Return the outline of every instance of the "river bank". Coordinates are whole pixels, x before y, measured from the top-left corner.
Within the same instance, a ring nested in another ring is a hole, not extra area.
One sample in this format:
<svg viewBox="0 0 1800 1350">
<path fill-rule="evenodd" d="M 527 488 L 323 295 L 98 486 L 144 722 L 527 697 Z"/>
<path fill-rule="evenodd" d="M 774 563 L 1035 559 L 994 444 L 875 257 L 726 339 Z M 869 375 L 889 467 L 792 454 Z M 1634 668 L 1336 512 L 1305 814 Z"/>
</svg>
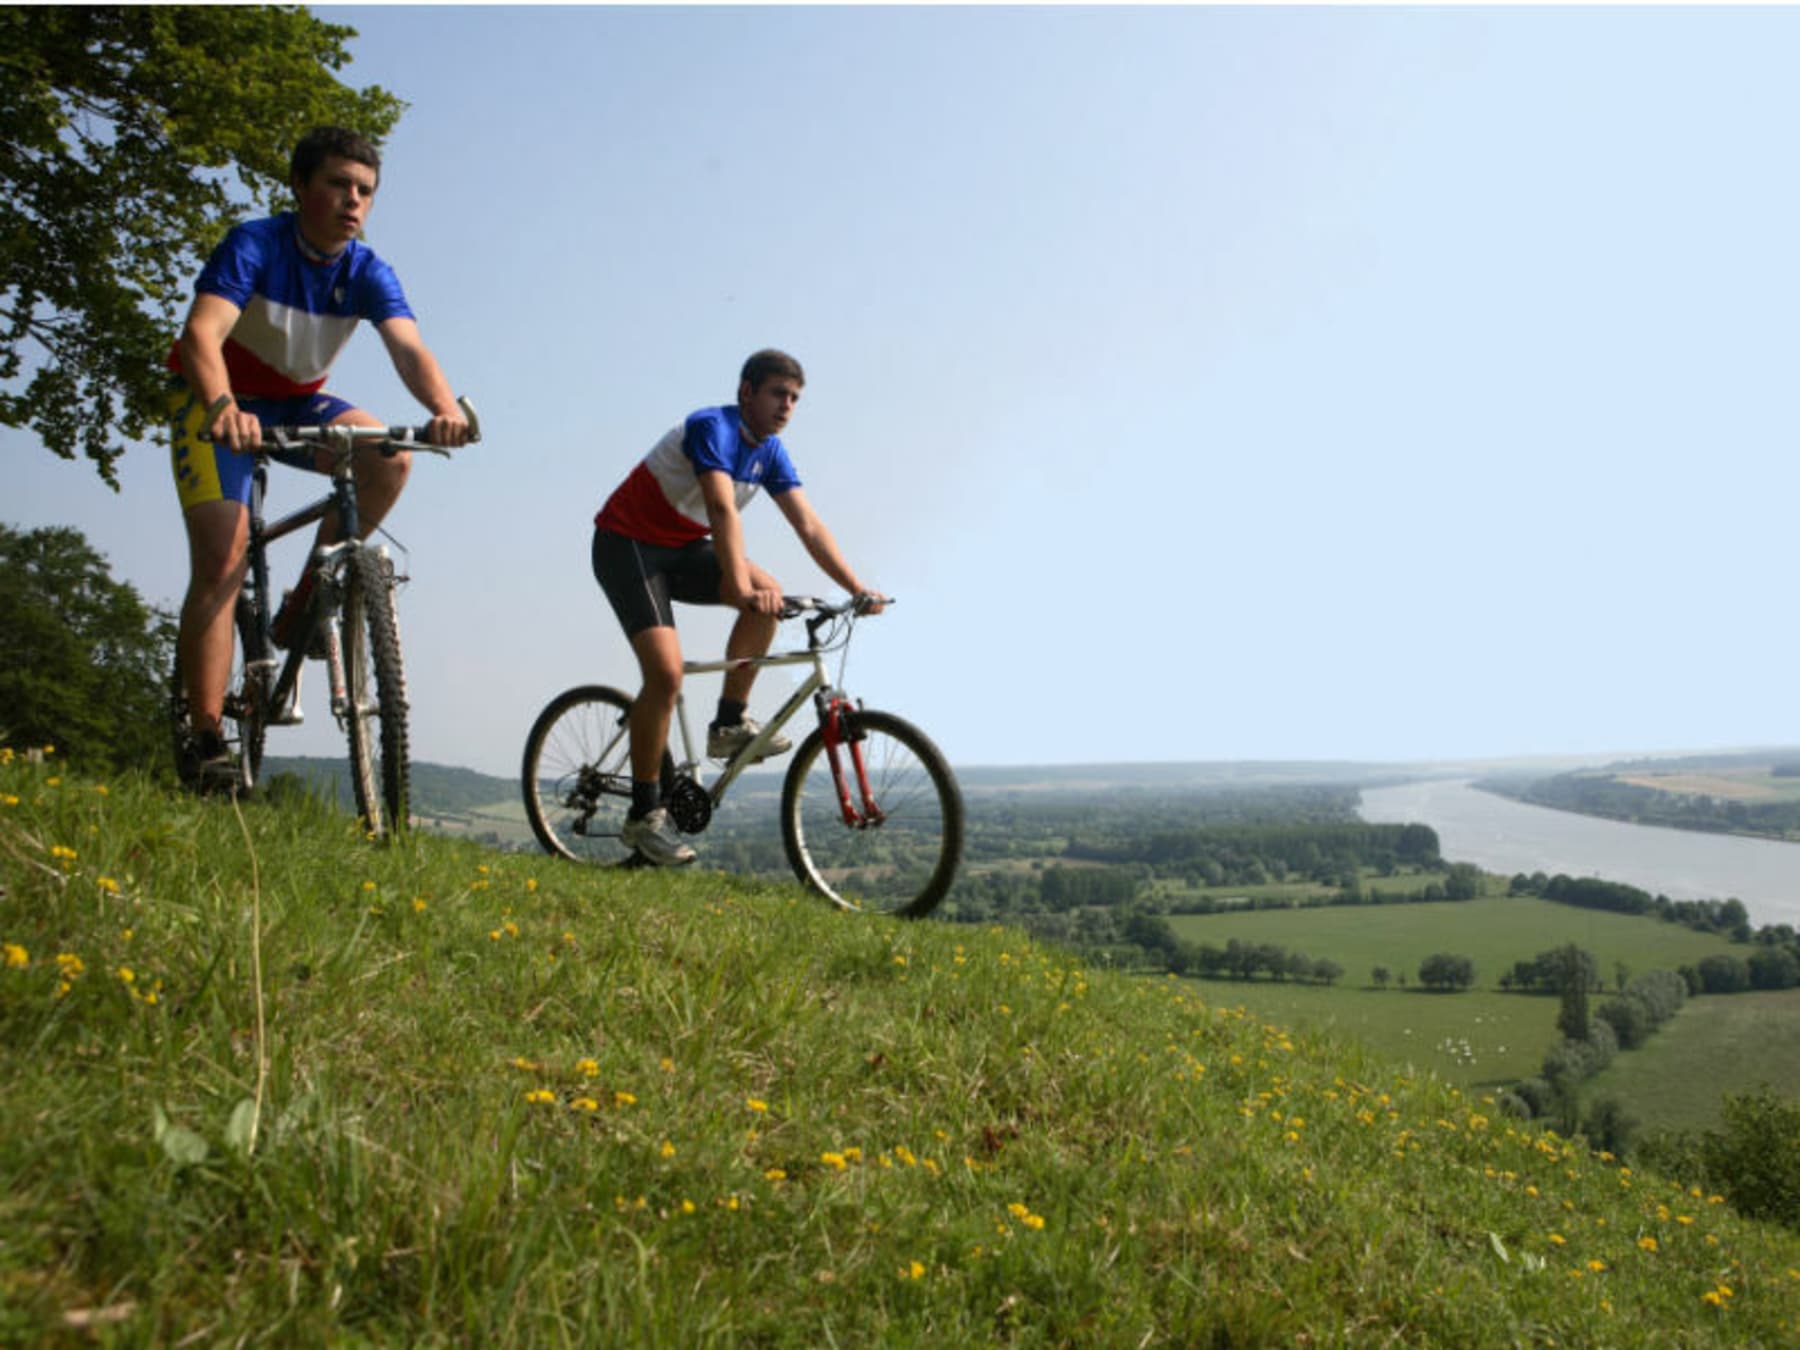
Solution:
<svg viewBox="0 0 1800 1350">
<path fill-rule="evenodd" d="M 1360 814 L 1371 823 L 1423 823 L 1437 830 L 1443 857 L 1501 874 L 1534 873 L 1598 876 L 1680 900 L 1738 898 L 1756 926 L 1785 923 L 1800 927 L 1800 846 L 1747 837 L 1709 834 L 1624 823 L 1529 805 L 1475 789 L 1466 780 L 1437 780 L 1363 790 Z"/>
</svg>

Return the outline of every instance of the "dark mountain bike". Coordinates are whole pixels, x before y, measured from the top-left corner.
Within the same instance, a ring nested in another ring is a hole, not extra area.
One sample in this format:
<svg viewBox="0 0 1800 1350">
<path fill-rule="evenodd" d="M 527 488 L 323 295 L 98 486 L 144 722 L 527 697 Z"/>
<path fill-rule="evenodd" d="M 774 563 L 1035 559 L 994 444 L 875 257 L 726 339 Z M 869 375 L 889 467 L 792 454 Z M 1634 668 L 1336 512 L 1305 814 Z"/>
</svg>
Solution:
<svg viewBox="0 0 1800 1350">
<path fill-rule="evenodd" d="M 353 794 L 367 833 L 379 837 L 405 828 L 409 820 L 408 704 L 395 600 L 400 581 L 385 545 L 362 539 L 352 465 L 356 448 L 372 446 L 388 456 L 402 449 L 450 456 L 450 450 L 425 442 L 426 427 L 270 427 L 263 436 L 271 450 L 325 449 L 333 456 L 328 494 L 271 524 L 263 520 L 269 456 L 257 454 L 250 505 L 247 575 L 236 604 L 234 666 L 224 702 L 222 729 L 239 767 L 234 789 L 246 793 L 258 784 L 267 727 L 301 723 L 301 672 L 310 651 L 324 655 L 332 713 L 347 737 Z M 310 563 L 315 585 L 284 662 L 270 639 L 273 620 L 267 546 L 322 519 L 329 510 L 341 522 L 343 540 L 315 548 Z M 195 741 L 179 659 L 171 681 L 171 713 L 177 764 L 190 779 Z M 479 424 L 472 404 L 458 399 L 473 441 L 479 440 Z"/>
</svg>

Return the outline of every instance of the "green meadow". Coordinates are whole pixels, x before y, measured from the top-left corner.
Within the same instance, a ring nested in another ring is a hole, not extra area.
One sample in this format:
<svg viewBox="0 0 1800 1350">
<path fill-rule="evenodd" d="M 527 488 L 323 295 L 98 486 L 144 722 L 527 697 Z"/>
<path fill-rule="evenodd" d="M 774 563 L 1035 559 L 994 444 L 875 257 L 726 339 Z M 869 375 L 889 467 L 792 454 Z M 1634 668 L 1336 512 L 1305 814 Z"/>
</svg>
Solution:
<svg viewBox="0 0 1800 1350">
<path fill-rule="evenodd" d="M 1242 990 L 1098 970 L 1010 929 L 844 916 L 788 885 L 749 884 L 726 875 L 599 872 L 420 832 L 384 848 L 317 803 L 193 801 L 133 779 L 100 782 L 0 751 L 0 1343 L 853 1345 L 1784 1346 L 1800 1340 L 1800 1234 L 1739 1217 L 1722 1201 L 1502 1116 L 1489 1094 L 1347 1038 L 1240 1008 Z M 1370 1002 L 1425 1004 L 1423 996 L 1368 994 Z"/>
</svg>

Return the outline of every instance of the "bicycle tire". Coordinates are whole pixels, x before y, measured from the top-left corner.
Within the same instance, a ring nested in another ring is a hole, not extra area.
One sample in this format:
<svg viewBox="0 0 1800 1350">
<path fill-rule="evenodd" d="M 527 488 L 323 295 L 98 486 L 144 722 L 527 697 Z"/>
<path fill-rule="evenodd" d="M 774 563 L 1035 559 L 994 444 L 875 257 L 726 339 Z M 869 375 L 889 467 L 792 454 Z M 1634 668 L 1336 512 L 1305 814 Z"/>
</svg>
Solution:
<svg viewBox="0 0 1800 1350">
<path fill-rule="evenodd" d="M 348 704 L 342 719 L 348 742 L 353 794 L 366 831 L 373 837 L 388 837 L 405 830 L 409 823 L 408 708 L 400 640 L 394 606 L 394 576 L 391 562 L 382 552 L 364 547 L 349 551 L 341 615 L 341 651 Z"/>
<path fill-rule="evenodd" d="M 803 884 L 844 910 L 917 918 L 929 914 L 948 893 L 961 858 L 966 818 L 960 790 L 944 756 L 924 733 L 898 716 L 871 710 L 846 712 L 859 742 L 872 794 L 885 815 L 877 826 L 852 826 L 845 824 L 821 728 L 813 729 L 795 753 L 781 791 L 782 836 L 790 864 Z M 848 744 L 839 747 L 845 773 L 852 774 Z M 850 783 L 851 798 L 861 807 L 859 785 Z"/>
<path fill-rule="evenodd" d="M 635 855 L 618 838 L 631 802 L 629 715 L 633 699 L 615 688 L 593 685 L 572 688 L 557 696 L 542 710 L 528 733 L 521 768 L 521 784 L 527 818 L 541 847 L 547 852 L 577 862 L 606 865 L 626 862 Z M 675 765 L 665 746 L 660 772 L 665 792 L 675 779 Z"/>
<path fill-rule="evenodd" d="M 221 732 L 238 765 L 236 790 L 246 794 L 259 783 L 267 723 L 263 707 L 265 674 L 252 679 L 246 654 L 255 647 L 255 611 L 247 596 L 240 594 L 235 613 L 237 640 L 233 655 L 233 665 L 223 702 Z M 172 745 L 179 782 L 188 787 L 194 786 L 195 737 L 184 677 L 178 655 L 172 665 L 170 683 L 170 706 Z"/>
</svg>

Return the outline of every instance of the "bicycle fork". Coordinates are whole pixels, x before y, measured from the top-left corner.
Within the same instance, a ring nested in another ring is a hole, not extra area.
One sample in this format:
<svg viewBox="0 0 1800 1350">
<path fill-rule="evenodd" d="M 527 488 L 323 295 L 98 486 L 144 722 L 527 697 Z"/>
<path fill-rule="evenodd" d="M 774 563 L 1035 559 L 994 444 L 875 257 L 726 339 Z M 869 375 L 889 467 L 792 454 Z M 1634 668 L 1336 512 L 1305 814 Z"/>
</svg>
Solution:
<svg viewBox="0 0 1800 1350">
<path fill-rule="evenodd" d="M 845 826 L 854 829 L 864 829 L 881 825 L 887 816 L 877 802 L 870 783 L 862 750 L 863 738 L 854 723 L 855 711 L 848 699 L 840 695 L 827 700 L 821 692 L 821 723 L 824 745 Z M 849 761 L 861 803 L 860 811 L 852 797 L 850 780 L 845 771 L 845 758 Z"/>
</svg>

